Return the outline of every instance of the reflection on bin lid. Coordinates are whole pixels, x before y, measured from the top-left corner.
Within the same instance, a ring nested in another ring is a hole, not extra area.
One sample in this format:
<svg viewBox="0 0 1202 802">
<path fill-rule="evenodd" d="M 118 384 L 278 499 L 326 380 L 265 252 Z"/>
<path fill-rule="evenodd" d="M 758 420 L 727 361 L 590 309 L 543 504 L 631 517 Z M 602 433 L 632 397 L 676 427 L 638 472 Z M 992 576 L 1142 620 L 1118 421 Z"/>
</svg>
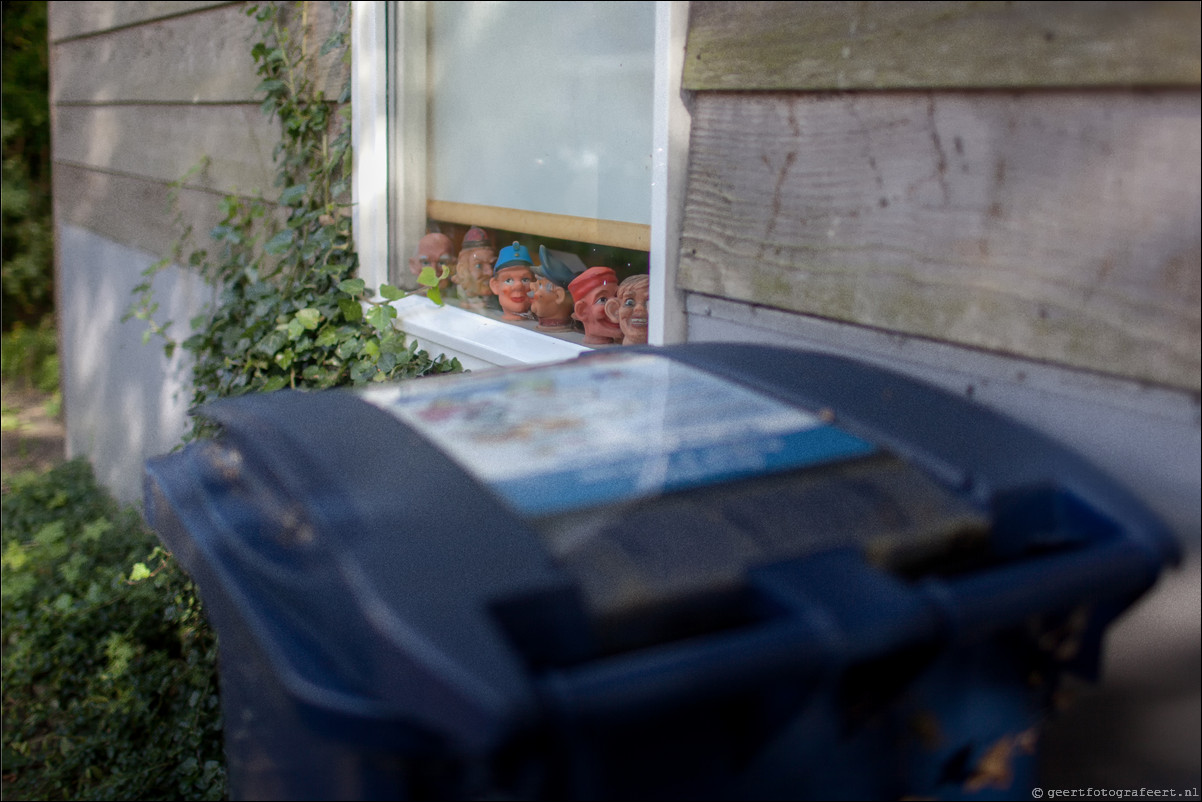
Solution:
<svg viewBox="0 0 1202 802">
<path fill-rule="evenodd" d="M 861 456 L 875 451 L 875 445 L 845 432 L 814 415 L 724 379 L 654 354 L 604 354 L 571 363 L 457 378 L 451 383 L 430 380 L 362 391 L 362 398 L 397 416 L 455 458 L 463 468 L 493 489 L 523 515 L 538 516 L 646 497 L 686 488 Z"/>
</svg>

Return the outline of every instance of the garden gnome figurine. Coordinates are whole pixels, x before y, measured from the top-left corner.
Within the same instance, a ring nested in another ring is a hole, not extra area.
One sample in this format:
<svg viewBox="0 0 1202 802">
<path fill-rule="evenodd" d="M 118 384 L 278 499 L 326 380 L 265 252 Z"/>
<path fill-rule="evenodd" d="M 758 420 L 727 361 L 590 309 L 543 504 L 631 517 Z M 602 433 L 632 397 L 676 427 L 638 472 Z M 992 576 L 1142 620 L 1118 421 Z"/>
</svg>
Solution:
<svg viewBox="0 0 1202 802">
<path fill-rule="evenodd" d="M 539 246 L 540 264 L 537 268 L 539 275 L 531 294 L 531 312 L 538 321 L 538 329 L 548 331 L 569 331 L 575 326 L 572 319 L 573 301 L 567 288 L 576 274 L 563 262 L 558 259 L 542 245 Z"/>
<path fill-rule="evenodd" d="M 574 300 L 573 317 L 581 322 L 585 331 L 584 343 L 596 345 L 611 344 L 622 339 L 622 333 L 618 325 L 607 317 L 605 308 L 607 302 L 617 294 L 618 282 L 615 273 L 610 267 L 595 266 L 589 268 L 573 279 L 569 286 L 569 291 Z"/>
<path fill-rule="evenodd" d="M 464 236 L 458 256 L 453 282 L 457 285 L 459 295 L 465 306 L 480 308 L 484 307 L 486 299 L 493 294 L 489 287 L 497 255 L 485 230 L 472 226 Z"/>
<path fill-rule="evenodd" d="M 533 264 L 528 249 L 516 241 L 511 245 L 502 249 L 497 259 L 489 285 L 491 292 L 496 295 L 503 312 L 502 319 L 514 321 L 528 319 L 531 302 L 530 294 L 535 282 Z"/>
<path fill-rule="evenodd" d="M 622 334 L 621 345 L 639 345 L 648 343 L 648 313 L 649 277 L 645 274 L 637 274 L 624 279 L 618 287 L 617 295 L 606 302 L 605 310 L 608 318 L 619 326 Z"/>
<path fill-rule="evenodd" d="M 438 232 L 431 232 L 423 236 L 419 241 L 416 255 L 409 258 L 408 265 L 411 272 L 415 277 L 420 276 L 423 269 L 429 267 L 433 269 L 436 277 L 441 277 L 438 286 L 444 291 L 449 285 L 456 260 L 453 243 L 450 237 Z"/>
</svg>

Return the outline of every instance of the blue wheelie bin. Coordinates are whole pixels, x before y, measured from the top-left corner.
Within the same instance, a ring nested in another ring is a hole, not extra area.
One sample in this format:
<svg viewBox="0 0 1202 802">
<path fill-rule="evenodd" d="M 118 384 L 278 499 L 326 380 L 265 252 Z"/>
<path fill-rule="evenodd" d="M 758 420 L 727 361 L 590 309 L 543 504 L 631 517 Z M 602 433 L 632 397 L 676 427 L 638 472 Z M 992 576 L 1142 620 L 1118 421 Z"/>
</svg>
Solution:
<svg viewBox="0 0 1202 802">
<path fill-rule="evenodd" d="M 150 522 L 195 581 L 219 641 L 222 706 L 231 797 L 239 799 L 509 799 L 1028 798 L 1034 785 L 1040 734 L 1066 676 L 1095 677 L 1106 628 L 1179 557 L 1169 530 L 1125 489 L 1060 445 L 983 407 L 895 373 L 834 356 L 747 344 L 602 349 L 562 363 L 313 393 L 287 391 L 228 399 L 199 411 L 220 426 L 218 435 L 147 463 L 144 497 Z"/>
</svg>

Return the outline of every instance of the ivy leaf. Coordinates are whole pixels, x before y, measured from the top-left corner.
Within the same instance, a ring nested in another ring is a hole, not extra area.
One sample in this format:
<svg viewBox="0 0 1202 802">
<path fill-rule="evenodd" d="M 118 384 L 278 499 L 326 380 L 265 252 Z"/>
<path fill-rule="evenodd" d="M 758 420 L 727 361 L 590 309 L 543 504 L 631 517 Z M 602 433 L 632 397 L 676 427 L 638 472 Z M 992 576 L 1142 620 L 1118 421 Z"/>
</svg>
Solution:
<svg viewBox="0 0 1202 802">
<path fill-rule="evenodd" d="M 359 360 L 352 366 L 351 373 L 352 381 L 357 384 L 361 384 L 367 381 L 374 376 L 376 370 L 374 364 L 368 360 Z"/>
<path fill-rule="evenodd" d="M 344 318 L 349 323 L 355 323 L 361 320 L 363 315 L 360 303 L 350 298 L 341 297 L 336 300 Z"/>
<path fill-rule="evenodd" d="M 372 340 L 369 340 L 363 344 L 362 353 L 366 354 L 371 360 L 373 363 L 380 358 L 380 349 L 378 343 Z"/>
<path fill-rule="evenodd" d="M 396 311 L 392 306 L 374 306 L 367 315 L 367 322 L 379 332 L 387 332 L 391 327 L 391 320 L 396 317 Z"/>
<path fill-rule="evenodd" d="M 357 296 L 363 294 L 367 288 L 364 280 L 359 278 L 345 280 L 339 283 L 338 289 L 352 296 Z"/>
<path fill-rule="evenodd" d="M 307 307 L 298 311 L 295 318 L 305 329 L 311 331 L 316 329 L 321 319 L 321 312 L 317 309 L 311 307 Z"/>
<path fill-rule="evenodd" d="M 437 285 L 431 287 L 426 291 L 426 296 L 438 306 L 443 306 L 443 301 L 441 297 L 441 291 Z"/>
<path fill-rule="evenodd" d="M 266 92 L 273 92 L 282 90 L 286 88 L 286 84 L 282 81 L 278 79 L 266 79 L 257 86 L 254 91 L 255 93 Z"/>
<path fill-rule="evenodd" d="M 268 253 L 274 255 L 279 255 L 285 252 L 292 244 L 294 240 L 294 232 L 288 228 L 274 235 L 264 246 L 264 250 Z"/>
<path fill-rule="evenodd" d="M 287 377 L 280 375 L 274 375 L 267 380 L 262 389 L 262 392 L 273 392 L 281 389 L 287 385 L 288 381 Z"/>
<path fill-rule="evenodd" d="M 295 340 L 301 336 L 305 330 L 303 325 L 297 317 L 287 323 L 287 331 L 290 339 Z"/>
<path fill-rule="evenodd" d="M 338 341 L 337 331 L 333 326 L 327 325 L 320 331 L 315 339 L 315 345 L 322 348 L 326 348 L 335 345 Z"/>
<path fill-rule="evenodd" d="M 433 287 L 438 285 L 439 279 L 433 266 L 428 265 L 423 267 L 417 278 L 417 283 L 422 286 L 429 287 Z"/>
<path fill-rule="evenodd" d="M 305 198 L 307 190 L 307 184 L 297 184 L 286 189 L 280 195 L 279 202 L 281 205 L 290 206 L 294 205 Z"/>
<path fill-rule="evenodd" d="M 129 579 L 130 582 L 138 582 L 146 579 L 150 577 L 151 573 L 145 563 L 139 562 L 132 567 L 130 572 Z"/>
<path fill-rule="evenodd" d="M 257 342 L 256 349 L 267 356 L 274 356 L 286 343 L 288 338 L 284 331 L 274 330 Z"/>
<path fill-rule="evenodd" d="M 385 300 L 392 301 L 398 300 L 404 297 L 405 293 L 395 286 L 386 283 L 380 285 L 380 294 Z"/>
</svg>

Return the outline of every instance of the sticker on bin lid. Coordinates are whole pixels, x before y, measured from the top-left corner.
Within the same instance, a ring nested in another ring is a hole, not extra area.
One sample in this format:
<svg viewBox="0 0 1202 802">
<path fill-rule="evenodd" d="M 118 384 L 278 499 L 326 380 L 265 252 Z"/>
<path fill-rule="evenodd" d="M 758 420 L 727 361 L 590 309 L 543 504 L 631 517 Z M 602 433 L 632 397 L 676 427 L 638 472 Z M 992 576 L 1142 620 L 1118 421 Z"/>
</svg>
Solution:
<svg viewBox="0 0 1202 802">
<path fill-rule="evenodd" d="M 836 461 L 872 453 L 876 446 L 824 422 L 819 417 L 727 380 L 658 355 L 614 353 L 561 363 L 407 382 L 360 391 L 361 398 L 389 412 L 425 436 L 474 477 L 488 485 L 520 514 L 542 516 L 637 499 L 677 490 Z"/>
</svg>

